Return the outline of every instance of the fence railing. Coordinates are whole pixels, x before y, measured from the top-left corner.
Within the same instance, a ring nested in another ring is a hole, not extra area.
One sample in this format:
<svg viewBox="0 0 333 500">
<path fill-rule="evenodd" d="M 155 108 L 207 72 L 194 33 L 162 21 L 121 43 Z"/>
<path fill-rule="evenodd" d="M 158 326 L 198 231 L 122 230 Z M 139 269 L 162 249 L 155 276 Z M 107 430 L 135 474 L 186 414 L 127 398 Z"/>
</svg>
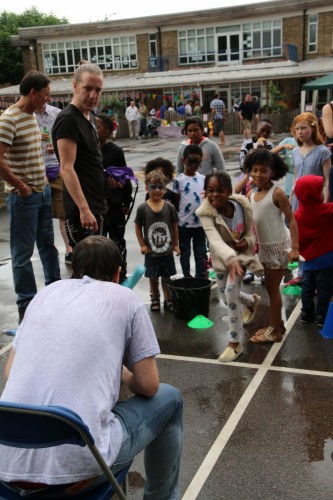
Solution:
<svg viewBox="0 0 333 500">
<path fill-rule="evenodd" d="M 298 109 L 290 111 L 286 111 L 279 113 L 263 113 L 259 115 L 259 120 L 268 119 L 272 122 L 274 133 L 289 133 L 294 117 L 299 113 Z M 224 125 L 224 130 L 226 135 L 230 134 L 234 135 L 243 133 L 243 126 L 236 111 L 228 114 L 227 119 Z M 173 111 L 171 112 L 166 112 L 164 118 L 169 124 L 174 123 L 182 126 L 185 121 L 185 117 Z M 127 119 L 123 118 L 118 120 L 119 126 L 117 136 L 119 138 L 124 138 L 129 137 L 128 125 L 127 124 Z M 208 118 L 204 123 L 206 127 L 211 118 L 210 114 L 200 116 L 202 119 L 206 117 Z"/>
</svg>

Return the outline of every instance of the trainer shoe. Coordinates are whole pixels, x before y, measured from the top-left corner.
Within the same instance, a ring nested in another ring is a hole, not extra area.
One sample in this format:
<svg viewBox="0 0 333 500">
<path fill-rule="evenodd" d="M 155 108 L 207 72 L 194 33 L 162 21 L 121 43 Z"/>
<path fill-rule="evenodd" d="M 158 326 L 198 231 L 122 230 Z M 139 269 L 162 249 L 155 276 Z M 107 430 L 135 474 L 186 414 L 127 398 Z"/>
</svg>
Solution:
<svg viewBox="0 0 333 500">
<path fill-rule="evenodd" d="M 254 281 L 254 274 L 251 272 L 247 272 L 244 277 L 242 281 L 243 281 L 244 284 L 249 284 Z"/>
<path fill-rule="evenodd" d="M 233 347 L 227 346 L 227 347 L 219 357 L 218 359 L 221 363 L 230 362 L 231 362 L 237 359 L 243 352 L 243 347 L 240 342 L 237 347 Z"/>
<path fill-rule="evenodd" d="M 246 325 L 250 324 L 254 318 L 256 311 L 256 310 L 258 306 L 261 301 L 261 297 L 257 294 L 253 294 L 254 302 L 253 306 L 249 307 L 245 307 L 243 313 L 243 324 Z"/>
<path fill-rule="evenodd" d="M 318 315 L 317 322 L 317 326 L 320 327 L 324 327 L 325 321 L 325 317 L 323 316 Z"/>
<path fill-rule="evenodd" d="M 315 313 L 311 314 L 310 314 L 306 312 L 302 312 L 301 317 L 301 323 L 310 324 L 314 322 L 316 315 L 315 317 Z M 319 318 L 318 319 L 319 321 Z"/>
</svg>

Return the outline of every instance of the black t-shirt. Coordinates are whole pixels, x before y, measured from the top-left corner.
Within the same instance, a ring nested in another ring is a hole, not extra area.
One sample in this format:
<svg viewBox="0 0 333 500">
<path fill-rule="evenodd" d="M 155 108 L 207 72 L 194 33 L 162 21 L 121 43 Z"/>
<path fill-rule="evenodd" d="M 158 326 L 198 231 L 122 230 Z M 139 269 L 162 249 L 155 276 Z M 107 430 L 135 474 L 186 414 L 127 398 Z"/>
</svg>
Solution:
<svg viewBox="0 0 333 500">
<path fill-rule="evenodd" d="M 57 140 L 62 139 L 69 139 L 74 141 L 77 145 L 77 150 L 74 168 L 77 175 L 84 195 L 93 214 L 97 215 L 106 213 L 107 207 L 105 188 L 105 178 L 102 160 L 102 155 L 97 134 L 94 123 L 94 116 L 90 114 L 91 121 L 87 120 L 81 112 L 74 105 L 70 104 L 57 115 L 52 131 L 52 138 L 56 155 L 59 161 L 59 155 L 57 145 Z M 64 185 L 63 198 L 64 209 L 66 216 L 77 216 L 79 212 L 78 208 Z"/>
<path fill-rule="evenodd" d="M 243 101 L 239 106 L 238 111 L 242 113 L 243 118 L 247 120 L 252 120 L 254 114 L 257 114 L 258 110 L 258 105 L 252 101 L 248 102 Z"/>
</svg>

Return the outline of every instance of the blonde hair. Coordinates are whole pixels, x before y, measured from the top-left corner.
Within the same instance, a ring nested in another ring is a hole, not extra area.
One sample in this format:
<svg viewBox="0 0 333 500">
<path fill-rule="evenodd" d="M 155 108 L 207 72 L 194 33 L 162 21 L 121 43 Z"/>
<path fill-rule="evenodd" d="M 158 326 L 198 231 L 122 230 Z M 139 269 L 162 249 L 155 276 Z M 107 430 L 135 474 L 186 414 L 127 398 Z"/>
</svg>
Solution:
<svg viewBox="0 0 333 500">
<path fill-rule="evenodd" d="M 154 170 L 153 170 L 146 175 L 145 180 L 146 185 L 153 183 L 167 184 L 167 179 L 164 174 L 162 170 L 163 169 L 156 169 Z"/>
<path fill-rule="evenodd" d="M 296 138 L 295 129 L 296 125 L 301 122 L 304 121 L 308 123 L 312 130 L 312 140 L 314 144 L 319 145 L 324 143 L 323 138 L 320 133 L 318 121 L 316 117 L 313 113 L 309 112 L 303 112 L 295 117 L 293 121 L 292 128 L 293 135 L 294 135 L 299 146 L 303 144 L 300 140 Z"/>
<path fill-rule="evenodd" d="M 83 61 L 81 61 L 74 74 L 74 80 L 79 84 L 82 80 L 82 75 L 87 72 L 93 74 L 97 76 L 101 76 L 103 79 L 103 73 L 99 66 L 96 65 L 89 62 Z"/>
</svg>

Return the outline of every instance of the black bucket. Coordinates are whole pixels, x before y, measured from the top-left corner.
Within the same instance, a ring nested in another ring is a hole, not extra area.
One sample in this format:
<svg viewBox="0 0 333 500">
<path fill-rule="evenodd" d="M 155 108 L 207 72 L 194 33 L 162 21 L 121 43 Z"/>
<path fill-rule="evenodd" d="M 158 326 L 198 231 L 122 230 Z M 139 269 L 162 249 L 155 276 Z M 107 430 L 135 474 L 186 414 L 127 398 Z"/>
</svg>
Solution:
<svg viewBox="0 0 333 500">
<path fill-rule="evenodd" d="M 189 321 L 198 315 L 202 315 L 208 318 L 210 303 L 210 292 L 212 284 L 210 280 L 202 278 L 183 278 L 181 279 L 170 280 L 168 283 L 172 296 L 173 305 L 174 309 L 174 313 L 177 318 Z"/>
</svg>

